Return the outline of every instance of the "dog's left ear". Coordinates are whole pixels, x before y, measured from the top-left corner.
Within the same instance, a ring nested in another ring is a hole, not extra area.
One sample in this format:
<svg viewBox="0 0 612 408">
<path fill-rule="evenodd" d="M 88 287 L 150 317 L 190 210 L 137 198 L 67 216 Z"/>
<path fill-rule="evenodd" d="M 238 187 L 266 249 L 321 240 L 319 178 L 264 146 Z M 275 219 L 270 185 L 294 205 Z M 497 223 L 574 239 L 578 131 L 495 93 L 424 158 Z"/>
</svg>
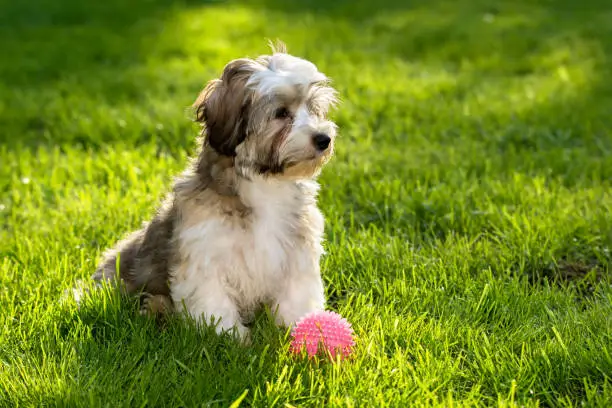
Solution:
<svg viewBox="0 0 612 408">
<path fill-rule="evenodd" d="M 196 120 L 204 125 L 205 129 L 206 141 L 211 147 L 219 153 L 226 156 L 235 156 L 237 146 L 245 140 L 252 94 L 247 88 L 246 84 L 251 74 L 258 69 L 257 63 L 249 59 L 237 59 L 227 64 L 220 79 L 211 80 L 202 91 L 193 105 L 196 113 Z"/>
</svg>

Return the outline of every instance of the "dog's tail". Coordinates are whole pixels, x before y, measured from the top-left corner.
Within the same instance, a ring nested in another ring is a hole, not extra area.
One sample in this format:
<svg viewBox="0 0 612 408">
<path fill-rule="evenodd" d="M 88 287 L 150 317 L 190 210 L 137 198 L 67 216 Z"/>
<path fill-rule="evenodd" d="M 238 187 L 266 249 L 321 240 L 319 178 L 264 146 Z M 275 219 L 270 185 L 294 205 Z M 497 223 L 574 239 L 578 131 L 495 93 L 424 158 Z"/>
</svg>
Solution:
<svg viewBox="0 0 612 408">
<path fill-rule="evenodd" d="M 100 282 L 104 280 L 111 281 L 122 281 L 125 285 L 128 292 L 133 292 L 136 288 L 136 283 L 133 279 L 137 261 L 143 242 L 145 234 L 142 229 L 131 234 L 123 240 L 114 248 L 108 251 L 104 254 L 101 262 L 92 276 L 92 279 L 96 282 Z"/>
</svg>

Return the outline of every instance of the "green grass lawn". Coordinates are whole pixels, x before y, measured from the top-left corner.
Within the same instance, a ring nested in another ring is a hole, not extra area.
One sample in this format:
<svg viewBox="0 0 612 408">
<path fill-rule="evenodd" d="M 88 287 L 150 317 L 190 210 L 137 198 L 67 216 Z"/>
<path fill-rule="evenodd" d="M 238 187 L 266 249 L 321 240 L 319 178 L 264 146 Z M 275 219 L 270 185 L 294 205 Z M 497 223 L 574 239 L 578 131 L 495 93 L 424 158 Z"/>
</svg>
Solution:
<svg viewBox="0 0 612 408">
<path fill-rule="evenodd" d="M 612 402 L 612 63 L 612 3 L 608 0 L 510 0 L 283 1 L 109 0 L 94 2 L 71 0 L 0 1 L 0 406 L 229 406 L 234 402 L 243 406 L 610 406 Z M 91 275 L 102 251 L 148 218 L 195 147 L 196 128 L 186 111 L 206 81 L 218 75 L 229 60 L 268 52 L 266 40 L 282 38 L 291 52 L 310 59 L 332 78 L 344 103 L 333 115 L 340 127 L 336 156 L 322 174 L 320 203 L 327 220 L 326 256 L 322 265 L 330 307 L 352 322 L 358 339 L 355 360 L 337 365 L 307 362 L 289 357 L 287 333 L 276 329 L 264 313 L 257 319 L 250 349 L 174 318 L 162 325 L 138 315 L 134 302 L 107 291 L 96 292 L 79 310 L 72 301 L 62 301 L 63 292 Z"/>
</svg>

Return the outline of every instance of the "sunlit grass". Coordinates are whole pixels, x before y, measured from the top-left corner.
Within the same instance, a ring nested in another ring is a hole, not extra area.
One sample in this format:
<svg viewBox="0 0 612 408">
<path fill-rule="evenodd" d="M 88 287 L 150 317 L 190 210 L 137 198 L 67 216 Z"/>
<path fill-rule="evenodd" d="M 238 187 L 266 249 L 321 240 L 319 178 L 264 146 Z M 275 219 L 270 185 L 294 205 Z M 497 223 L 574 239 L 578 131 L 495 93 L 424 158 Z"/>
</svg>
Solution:
<svg viewBox="0 0 612 408">
<path fill-rule="evenodd" d="M 228 2 L 112 1 L 92 4 L 38 0 L 0 4 L 0 271 L 0 405 L 162 406 L 229 405 L 247 391 L 242 406 L 387 406 L 442 405 L 607 406 L 612 398 L 610 349 L 612 312 L 609 270 L 612 242 L 612 115 L 610 8 L 606 1 L 591 0 L 577 8 L 572 2 L 458 1 L 389 2 L 307 1 L 292 4 L 282 1 Z M 322 263 L 330 306 L 352 321 L 359 341 L 355 360 L 338 366 L 295 361 L 287 352 L 286 334 L 277 330 L 263 314 L 256 323 L 253 347 L 246 349 L 174 319 L 162 327 L 137 315 L 135 305 L 111 292 L 96 293 L 81 310 L 62 300 L 63 292 L 91 274 L 102 251 L 148 218 L 193 150 L 197 130 L 186 111 L 206 81 L 216 76 L 230 59 L 268 52 L 266 40 L 282 38 L 295 54 L 309 58 L 333 79 L 343 103 L 334 116 L 341 128 L 337 155 L 322 175 L 321 207 L 327 218 L 327 254 Z"/>
</svg>

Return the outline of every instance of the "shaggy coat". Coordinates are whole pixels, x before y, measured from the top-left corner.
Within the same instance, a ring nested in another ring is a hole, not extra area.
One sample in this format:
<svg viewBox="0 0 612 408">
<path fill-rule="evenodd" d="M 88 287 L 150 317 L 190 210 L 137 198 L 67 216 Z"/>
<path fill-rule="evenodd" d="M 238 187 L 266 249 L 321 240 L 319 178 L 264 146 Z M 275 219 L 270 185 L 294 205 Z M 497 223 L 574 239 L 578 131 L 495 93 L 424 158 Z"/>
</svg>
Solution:
<svg viewBox="0 0 612 408">
<path fill-rule="evenodd" d="M 218 332 L 234 329 L 243 337 L 248 334 L 245 324 L 257 308 L 266 303 L 275 311 L 278 325 L 290 325 L 307 313 L 325 308 L 324 292 L 319 266 L 322 249 L 324 219 L 316 204 L 318 185 L 315 179 L 333 153 L 336 125 L 327 118 L 329 108 L 335 103 L 335 92 L 328 84 L 327 78 L 311 62 L 292 56 L 282 50 L 256 59 L 237 59 L 227 64 L 220 78 L 209 82 L 194 103 L 197 121 L 203 125 L 201 147 L 196 158 L 175 182 L 172 191 L 151 221 L 106 253 L 94 276 L 95 280 L 119 278 L 127 291 L 146 293 L 143 310 L 156 313 L 185 308 L 188 313 L 199 321 L 216 322 Z"/>
</svg>

